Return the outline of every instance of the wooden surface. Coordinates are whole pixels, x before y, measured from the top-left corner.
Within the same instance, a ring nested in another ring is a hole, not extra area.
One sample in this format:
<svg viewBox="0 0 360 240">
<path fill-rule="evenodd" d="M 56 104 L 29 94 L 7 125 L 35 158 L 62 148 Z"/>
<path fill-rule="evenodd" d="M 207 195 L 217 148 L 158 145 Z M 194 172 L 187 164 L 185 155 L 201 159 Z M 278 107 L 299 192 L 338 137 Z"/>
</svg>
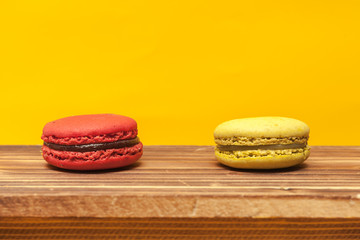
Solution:
<svg viewBox="0 0 360 240">
<path fill-rule="evenodd" d="M 128 219 L 98 218 L 81 218 L 83 219 L 71 218 L 0 218 L 0 239 L 15 239 L 19 240 L 40 239 L 50 239 L 54 240 L 67 239 L 91 239 L 95 240 L 104 239 L 161 239 L 165 240 L 176 239 L 182 240 L 187 239 L 217 240 L 221 239 L 272 240 L 318 240 L 351 239 L 356 240 L 360 239 L 360 219 L 258 219 L 241 218 L 199 219 L 189 218 L 185 219 L 173 218 L 147 218 L 143 219 L 135 218 Z"/>
<path fill-rule="evenodd" d="M 129 167 L 107 171 L 85 172 L 66 171 L 49 166 L 41 157 L 40 146 L 0 146 L 0 239 L 275 239 L 360 239 L 360 147 L 313 147 L 310 158 L 302 165 L 288 169 L 263 171 L 247 170 L 235 170 L 218 164 L 214 158 L 212 146 L 145 146 L 144 155 L 138 163 Z"/>
<path fill-rule="evenodd" d="M 225 167 L 217 163 L 214 157 L 212 146 L 145 146 L 143 156 L 138 163 L 130 167 L 106 171 L 88 172 L 77 172 L 58 169 L 50 166 L 42 159 L 39 146 L 0 146 L 0 217 L 116 217 L 120 218 L 135 217 L 289 217 L 337 218 L 352 217 L 360 218 L 360 147 L 313 147 L 310 158 L 302 165 L 288 169 L 267 171 L 237 170 Z"/>
</svg>

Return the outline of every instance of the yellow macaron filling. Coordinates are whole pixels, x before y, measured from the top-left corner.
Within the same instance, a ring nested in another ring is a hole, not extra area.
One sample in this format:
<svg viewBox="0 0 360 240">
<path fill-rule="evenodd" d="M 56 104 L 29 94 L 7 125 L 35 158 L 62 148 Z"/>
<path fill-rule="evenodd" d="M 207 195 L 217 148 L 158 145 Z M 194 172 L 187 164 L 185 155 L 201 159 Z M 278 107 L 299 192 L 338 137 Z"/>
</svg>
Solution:
<svg viewBox="0 0 360 240">
<path fill-rule="evenodd" d="M 302 148 L 294 148 L 274 149 L 262 149 L 242 150 L 233 150 L 231 151 L 222 149 L 222 146 L 217 146 L 215 150 L 217 153 L 225 155 L 230 156 L 233 158 L 247 158 L 251 157 L 255 158 L 256 157 L 271 156 L 288 155 L 298 153 L 302 153 L 309 150 L 309 149 L 308 145 Z"/>
<path fill-rule="evenodd" d="M 283 145 L 285 144 L 264 145 L 252 146 L 244 145 L 246 146 L 236 145 L 217 145 L 218 150 L 221 151 L 239 151 L 258 150 L 276 150 L 291 149 L 295 149 L 304 148 L 308 145 L 305 143 L 301 143 L 303 144 L 289 144 Z"/>
<path fill-rule="evenodd" d="M 308 136 L 298 137 L 248 137 L 235 136 L 231 137 L 215 137 L 215 143 L 219 145 L 243 145 L 247 146 L 268 145 L 272 145 L 279 144 L 283 145 L 292 144 L 306 144 L 308 140 Z"/>
</svg>

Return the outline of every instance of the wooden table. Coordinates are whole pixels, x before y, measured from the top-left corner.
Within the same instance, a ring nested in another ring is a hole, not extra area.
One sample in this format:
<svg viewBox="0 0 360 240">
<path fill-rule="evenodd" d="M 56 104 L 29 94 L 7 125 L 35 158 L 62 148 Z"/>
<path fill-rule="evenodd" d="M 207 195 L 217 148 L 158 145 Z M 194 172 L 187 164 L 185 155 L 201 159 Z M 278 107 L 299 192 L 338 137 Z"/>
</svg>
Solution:
<svg viewBox="0 0 360 240">
<path fill-rule="evenodd" d="M 0 239 L 360 239 L 360 147 L 313 147 L 310 158 L 302 165 L 288 169 L 263 171 L 247 170 L 237 170 L 222 166 L 215 161 L 212 146 L 145 146 L 143 158 L 132 166 L 109 171 L 83 172 L 66 171 L 49 166 L 41 157 L 40 146 L 0 146 Z"/>
</svg>

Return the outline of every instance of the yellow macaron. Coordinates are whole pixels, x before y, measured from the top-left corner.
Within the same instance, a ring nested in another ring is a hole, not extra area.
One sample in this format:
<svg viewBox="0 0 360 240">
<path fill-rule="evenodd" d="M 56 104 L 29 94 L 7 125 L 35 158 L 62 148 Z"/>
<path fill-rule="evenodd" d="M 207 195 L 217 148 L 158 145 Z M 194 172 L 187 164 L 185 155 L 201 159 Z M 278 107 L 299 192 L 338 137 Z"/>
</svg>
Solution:
<svg viewBox="0 0 360 240">
<path fill-rule="evenodd" d="M 217 126 L 214 132 L 215 144 L 216 142 L 215 154 L 218 161 L 225 165 L 236 168 L 249 169 L 269 169 L 284 168 L 300 164 L 308 158 L 310 154 L 310 148 L 307 144 L 309 136 L 309 127 L 303 122 L 295 119 L 282 117 L 257 117 L 255 118 L 247 118 L 231 120 L 223 123 Z"/>
</svg>

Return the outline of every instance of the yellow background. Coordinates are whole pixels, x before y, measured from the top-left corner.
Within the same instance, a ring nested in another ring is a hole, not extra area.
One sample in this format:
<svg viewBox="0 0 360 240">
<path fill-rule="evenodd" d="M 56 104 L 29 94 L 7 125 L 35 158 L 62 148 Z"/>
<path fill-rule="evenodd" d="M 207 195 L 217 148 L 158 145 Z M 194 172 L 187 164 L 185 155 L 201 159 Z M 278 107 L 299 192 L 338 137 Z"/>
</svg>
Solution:
<svg viewBox="0 0 360 240">
<path fill-rule="evenodd" d="M 1 0 L 0 5 L 0 98 L 1 104 L 0 133 L 0 144 L 41 144 L 40 134 L 45 123 L 55 119 L 71 115 L 97 113 L 113 113 L 131 116 L 138 121 L 140 137 L 144 144 L 213 144 L 213 130 L 221 122 L 236 118 L 272 115 L 292 117 L 302 120 L 311 127 L 311 145 L 360 145 L 359 135 L 360 123 L 360 1 L 287 1 L 194 1 L 154 1 L 119 1 L 59 0 L 27 1 Z"/>
</svg>

